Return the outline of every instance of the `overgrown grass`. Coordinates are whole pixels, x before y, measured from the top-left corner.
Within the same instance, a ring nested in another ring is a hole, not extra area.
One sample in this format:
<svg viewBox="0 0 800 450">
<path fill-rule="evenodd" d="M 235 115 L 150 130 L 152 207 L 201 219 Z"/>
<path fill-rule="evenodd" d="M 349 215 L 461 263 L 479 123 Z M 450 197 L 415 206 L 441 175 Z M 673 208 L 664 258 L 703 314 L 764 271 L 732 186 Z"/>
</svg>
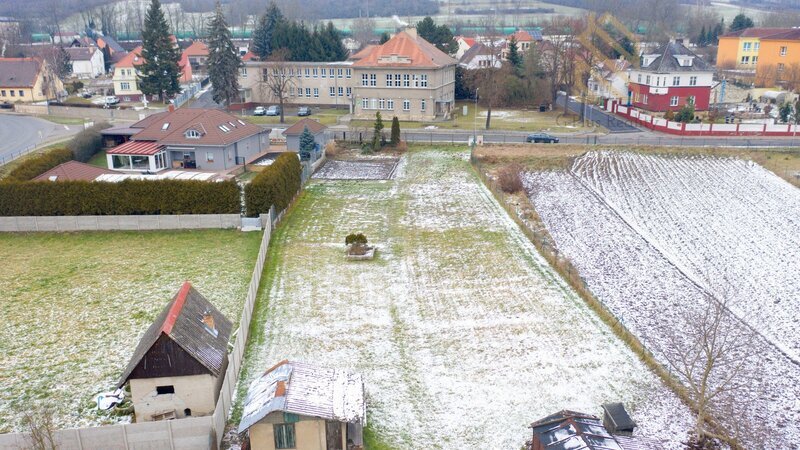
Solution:
<svg viewBox="0 0 800 450">
<path fill-rule="evenodd" d="M 3 356 L 0 360 L 0 432 L 9 432 L 19 426 L 19 411 L 33 401 L 43 401 L 55 408 L 58 427 L 72 427 L 115 422 L 121 419 L 96 412 L 92 399 L 98 393 L 112 389 L 134 350 L 139 338 L 185 280 L 189 281 L 233 322 L 238 321 L 261 237 L 260 233 L 243 233 L 231 230 L 198 230 L 194 231 L 0 234 L 0 259 L 3 269 L 0 273 L 0 309 L 4 330 L 0 337 Z"/>
</svg>

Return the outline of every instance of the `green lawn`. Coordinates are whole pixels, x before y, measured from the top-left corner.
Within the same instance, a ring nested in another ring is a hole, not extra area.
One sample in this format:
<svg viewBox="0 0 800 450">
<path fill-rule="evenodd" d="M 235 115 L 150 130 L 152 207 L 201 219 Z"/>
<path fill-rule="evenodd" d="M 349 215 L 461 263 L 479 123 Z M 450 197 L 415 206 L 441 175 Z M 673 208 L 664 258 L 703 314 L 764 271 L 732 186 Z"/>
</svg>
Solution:
<svg viewBox="0 0 800 450">
<path fill-rule="evenodd" d="M 272 238 L 250 333 L 232 421 L 237 422 L 249 383 L 267 368 L 285 358 L 362 372 L 368 400 L 367 442 L 380 449 L 433 448 L 519 448 L 529 437 L 528 423 L 566 407 L 601 415 L 600 404 L 613 399 L 624 402 L 638 423 L 660 423 L 661 408 L 673 409 L 682 418 L 689 414 L 683 406 L 548 265 L 475 175 L 466 148 L 413 148 L 402 158 L 394 180 L 362 181 L 311 181 Z M 374 261 L 347 262 L 344 257 L 344 238 L 350 232 L 363 232 L 379 250 Z M 674 429 L 658 430 L 660 437 L 678 435 Z"/>
<path fill-rule="evenodd" d="M 332 108 L 326 109 L 321 109 L 313 108 L 313 114 L 307 117 L 317 121 L 324 125 L 328 126 L 337 124 L 337 119 L 344 115 L 348 114 L 348 110 L 344 109 L 336 109 Z M 256 124 L 264 124 L 284 125 L 288 127 L 304 117 L 299 117 L 295 115 L 287 115 L 284 116 L 285 122 L 284 124 L 280 124 L 280 117 L 270 116 L 244 116 L 243 120 Z"/>
<path fill-rule="evenodd" d="M 106 154 L 106 150 L 101 150 L 92 157 L 87 163 L 91 165 L 103 168 L 108 168 Z"/>
<path fill-rule="evenodd" d="M 41 116 L 36 116 L 54 123 L 65 125 L 81 125 L 85 122 L 83 118 L 67 117 L 54 116 L 50 115 L 45 115 Z"/>
<path fill-rule="evenodd" d="M 95 395 L 112 389 L 131 356 L 139 338 L 184 281 L 188 280 L 234 323 L 238 321 L 261 237 L 260 233 L 242 233 L 231 229 L 176 232 L 90 232 L 82 233 L 0 234 L 0 316 L 4 325 L 0 337 L 0 432 L 9 432 L 19 426 L 19 410 L 35 403 L 54 408 L 57 427 L 75 427 L 120 421 L 97 411 L 92 404 Z"/>
</svg>

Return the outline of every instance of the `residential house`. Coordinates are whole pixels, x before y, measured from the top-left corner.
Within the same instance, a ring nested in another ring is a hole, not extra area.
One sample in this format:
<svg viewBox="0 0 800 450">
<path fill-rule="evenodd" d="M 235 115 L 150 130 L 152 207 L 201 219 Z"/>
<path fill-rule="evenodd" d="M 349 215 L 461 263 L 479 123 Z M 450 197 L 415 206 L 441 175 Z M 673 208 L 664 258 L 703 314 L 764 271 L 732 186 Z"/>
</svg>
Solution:
<svg viewBox="0 0 800 450">
<path fill-rule="evenodd" d="M 317 151 L 324 149 L 329 139 L 327 132 L 327 127 L 312 119 L 306 118 L 300 120 L 285 130 L 281 133 L 286 137 L 286 146 L 288 151 L 300 152 L 300 136 L 306 128 L 314 137 L 315 142 L 317 146 Z"/>
<path fill-rule="evenodd" d="M 711 90 L 713 84 L 714 68 L 679 42 L 675 41 L 663 45 L 654 52 L 643 54 L 641 68 L 633 68 L 630 73 L 628 95 L 633 106 L 650 111 L 661 112 L 680 109 L 689 102 L 693 103 L 697 111 L 708 110 Z"/>
<path fill-rule="evenodd" d="M 65 48 L 65 51 L 69 54 L 72 65 L 72 71 L 73 75 L 79 78 L 94 78 L 105 73 L 105 65 L 104 56 L 101 50 L 93 46 L 88 47 L 75 47 Z"/>
<path fill-rule="evenodd" d="M 786 31 L 765 36 L 760 39 L 759 61 L 756 69 L 755 84 L 760 87 L 770 87 L 778 85 L 783 85 L 790 90 L 800 89 L 800 29 L 792 29 Z"/>
<path fill-rule="evenodd" d="M 293 449 L 304 450 L 363 450 L 363 427 L 366 423 L 366 406 L 364 398 L 364 384 L 361 376 L 344 370 L 319 367 L 305 363 L 284 360 L 275 365 L 250 384 L 244 404 L 238 433 L 248 432 L 251 449 L 256 450 Z"/>
<path fill-rule="evenodd" d="M 138 87 L 138 67 L 145 62 L 141 56 L 142 48 L 140 45 L 128 53 L 114 65 L 113 80 L 114 92 L 121 102 L 140 102 L 143 98 L 143 94 Z"/>
<path fill-rule="evenodd" d="M 791 31 L 791 28 L 749 28 L 727 33 L 719 37 L 719 42 L 717 50 L 717 66 L 723 69 L 737 69 L 755 72 L 758 64 L 761 42 L 762 38 Z"/>
<path fill-rule="evenodd" d="M 460 60 L 464 54 L 473 46 L 476 44 L 475 38 L 473 38 L 462 36 L 456 36 L 455 39 L 458 47 L 456 52 L 455 57 Z"/>
<path fill-rule="evenodd" d="M 193 71 L 194 72 L 206 72 L 206 64 L 209 54 L 209 50 L 207 45 L 201 41 L 195 41 L 189 46 L 183 52 L 187 57 Z"/>
<path fill-rule="evenodd" d="M 513 37 L 516 40 L 518 52 L 522 55 L 528 52 L 533 45 L 537 42 L 541 42 L 543 38 L 539 30 L 534 30 L 532 33 L 524 30 L 518 30 L 507 36 L 501 48 L 501 56 L 504 61 L 508 59 L 509 45 Z"/>
<path fill-rule="evenodd" d="M 337 62 L 277 62 L 249 60 L 244 62 L 239 74 L 242 103 L 277 103 L 278 99 L 268 87 L 270 77 L 289 77 L 291 81 L 285 91 L 285 100 L 290 103 L 302 105 L 317 105 L 349 107 L 355 118 L 369 119 L 374 117 L 376 111 L 381 111 L 384 115 L 397 116 L 402 120 L 431 120 L 448 116 L 454 106 L 455 68 L 457 61 L 417 35 L 415 29 L 407 29 L 396 34 L 384 44 L 368 46 L 345 61 Z"/>
<path fill-rule="evenodd" d="M 499 50 L 494 50 L 488 46 L 481 43 L 476 43 L 466 52 L 462 56 L 459 60 L 459 66 L 469 70 L 471 70 L 494 67 L 495 68 L 500 68 L 502 64 L 501 56 Z"/>
<path fill-rule="evenodd" d="M 189 283 L 185 282 L 175 296 L 163 309 L 143 335 L 117 385 L 119 389 L 129 382 L 136 422 L 176 419 L 191 416 L 213 415 L 228 363 L 228 344 L 233 324 Z"/>
<path fill-rule="evenodd" d="M 183 108 L 151 115 L 129 127 L 139 132 L 124 131 L 130 140 L 106 151 L 108 167 L 115 170 L 130 172 L 157 172 L 170 168 L 198 169 L 218 171 L 230 169 L 242 165 L 256 155 L 268 151 L 270 130 L 245 122 L 226 112 L 214 109 L 198 109 Z"/>
<path fill-rule="evenodd" d="M 574 411 L 564 410 L 533 422 L 530 426 L 532 430 L 532 439 L 526 443 L 525 450 L 603 449 L 601 450 L 659 450 L 663 448 L 659 442 L 645 437 L 634 437 L 627 431 L 620 433 L 613 432 L 605 426 L 606 421 L 613 425 L 613 421 L 608 418 L 608 410 L 606 410 L 606 419 L 602 421 L 597 416 Z M 628 417 L 628 421 L 624 426 L 636 426 L 623 409 L 624 417 Z"/>
<path fill-rule="evenodd" d="M 630 63 L 621 58 L 619 59 L 611 59 L 603 61 L 597 64 L 592 68 L 588 82 L 588 89 L 591 96 L 595 98 L 626 100 L 628 89 L 628 81 L 629 71 L 632 67 Z"/>
<path fill-rule="evenodd" d="M 0 102 L 35 102 L 55 98 L 64 91 L 63 83 L 54 74 L 45 60 L 36 57 L 30 58 L 0 58 Z"/>
<path fill-rule="evenodd" d="M 107 46 L 109 47 L 109 53 L 112 57 L 116 54 L 119 53 L 123 54 L 126 53 L 125 49 L 113 38 L 110 36 L 98 36 L 96 41 L 98 48 L 102 49 Z"/>
</svg>

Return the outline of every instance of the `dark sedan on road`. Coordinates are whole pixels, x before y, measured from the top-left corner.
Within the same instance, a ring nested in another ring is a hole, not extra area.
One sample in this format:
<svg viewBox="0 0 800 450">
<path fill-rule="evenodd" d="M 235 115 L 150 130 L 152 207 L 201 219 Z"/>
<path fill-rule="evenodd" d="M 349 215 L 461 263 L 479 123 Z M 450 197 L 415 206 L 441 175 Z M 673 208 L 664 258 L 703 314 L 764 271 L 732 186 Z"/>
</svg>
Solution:
<svg viewBox="0 0 800 450">
<path fill-rule="evenodd" d="M 526 143 L 559 143 L 559 138 L 546 133 L 532 133 L 526 137 Z"/>
<path fill-rule="evenodd" d="M 297 116 L 309 116 L 312 114 L 311 109 L 312 108 L 308 107 L 302 106 L 303 107 L 299 107 L 297 112 Z"/>
</svg>

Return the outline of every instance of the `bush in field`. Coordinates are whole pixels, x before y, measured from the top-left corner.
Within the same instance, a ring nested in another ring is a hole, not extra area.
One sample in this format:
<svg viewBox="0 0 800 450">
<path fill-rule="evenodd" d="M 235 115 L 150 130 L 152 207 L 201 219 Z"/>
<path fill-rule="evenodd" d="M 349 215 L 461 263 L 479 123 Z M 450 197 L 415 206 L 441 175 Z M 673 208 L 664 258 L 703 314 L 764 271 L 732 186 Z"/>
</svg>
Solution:
<svg viewBox="0 0 800 450">
<path fill-rule="evenodd" d="M 500 187 L 505 193 L 515 193 L 523 190 L 523 184 L 520 175 L 522 168 L 519 164 L 513 163 L 508 165 L 507 165 L 498 170 L 497 175 L 497 180 Z"/>
<path fill-rule="evenodd" d="M 67 144 L 67 148 L 71 151 L 75 160 L 82 162 L 87 162 L 102 149 L 103 145 L 101 131 L 110 126 L 107 122 L 98 123 L 87 129 L 80 132 Z"/>
<path fill-rule="evenodd" d="M 289 205 L 294 197 L 300 190 L 302 181 L 301 176 L 302 168 L 296 153 L 288 152 L 278 156 L 272 164 L 268 166 L 254 178 L 250 183 L 246 185 L 244 193 L 246 209 L 246 216 L 255 217 L 261 214 L 269 212 L 270 207 L 274 205 L 277 211 L 282 211 Z"/>
<path fill-rule="evenodd" d="M 41 154 L 25 159 L 15 168 L 8 174 L 4 181 L 28 181 L 57 166 L 65 162 L 72 160 L 72 154 L 69 149 L 57 148 Z"/>
<path fill-rule="evenodd" d="M 368 241 L 366 236 L 362 233 L 352 233 L 345 237 L 347 238 L 345 240 L 346 245 L 357 244 L 366 245 Z"/>
</svg>

